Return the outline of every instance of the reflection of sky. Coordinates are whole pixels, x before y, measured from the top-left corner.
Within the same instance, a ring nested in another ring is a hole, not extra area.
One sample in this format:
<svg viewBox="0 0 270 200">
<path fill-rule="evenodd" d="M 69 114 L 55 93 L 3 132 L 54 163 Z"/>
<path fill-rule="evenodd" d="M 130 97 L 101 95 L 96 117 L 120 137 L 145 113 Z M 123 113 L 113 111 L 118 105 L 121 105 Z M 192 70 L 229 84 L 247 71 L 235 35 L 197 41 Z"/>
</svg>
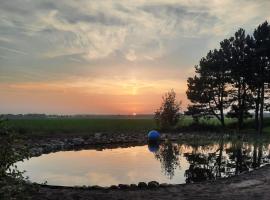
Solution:
<svg viewBox="0 0 270 200">
<path fill-rule="evenodd" d="M 31 181 L 40 183 L 47 180 L 48 184 L 57 185 L 97 185 L 106 186 L 114 184 L 124 183 L 128 184 L 135 183 L 142 181 L 148 182 L 149 181 L 155 180 L 159 182 L 176 183 L 185 183 L 184 170 L 189 166 L 185 158 L 181 157 L 181 170 L 177 170 L 174 177 L 170 180 L 161 172 L 161 167 L 159 161 L 155 159 L 154 154 L 148 151 L 148 146 L 141 147 L 121 148 L 117 149 L 100 151 L 90 150 L 85 150 L 73 152 L 74 151 L 52 153 L 38 157 L 32 158 L 24 163 L 20 163 L 18 167 L 27 171 L 26 176 L 29 176 Z"/>
<path fill-rule="evenodd" d="M 137 183 L 141 181 L 147 182 L 155 180 L 161 183 L 174 183 L 176 184 L 185 183 L 186 177 L 184 176 L 185 171 L 189 169 L 190 165 L 184 156 L 184 154 L 200 154 L 207 156 L 210 152 L 210 154 L 219 152 L 219 145 L 215 144 L 211 145 L 201 146 L 194 148 L 191 146 L 183 144 L 178 146 L 180 154 L 179 157 L 179 161 L 180 165 L 174 170 L 174 176 L 170 179 L 164 173 L 160 161 L 156 159 L 154 154 L 149 151 L 147 146 L 141 146 L 125 148 L 110 149 L 106 149 L 102 151 L 90 150 L 74 151 L 70 151 L 53 153 L 32 158 L 24 163 L 18 163 L 18 168 L 27 171 L 25 175 L 30 177 L 30 181 L 41 183 L 46 181 L 52 185 L 64 185 L 68 186 L 81 185 L 96 185 L 107 186 L 120 183 L 127 184 Z M 251 159 L 254 151 L 254 145 L 243 143 L 242 148 Z M 232 148 L 232 143 L 226 143 L 222 152 L 222 159 L 227 162 L 229 161 L 229 154 L 226 153 L 226 149 Z M 264 146 L 262 153 L 265 158 L 268 154 L 269 146 Z M 234 169 L 227 168 L 226 171 L 234 173 Z"/>
</svg>

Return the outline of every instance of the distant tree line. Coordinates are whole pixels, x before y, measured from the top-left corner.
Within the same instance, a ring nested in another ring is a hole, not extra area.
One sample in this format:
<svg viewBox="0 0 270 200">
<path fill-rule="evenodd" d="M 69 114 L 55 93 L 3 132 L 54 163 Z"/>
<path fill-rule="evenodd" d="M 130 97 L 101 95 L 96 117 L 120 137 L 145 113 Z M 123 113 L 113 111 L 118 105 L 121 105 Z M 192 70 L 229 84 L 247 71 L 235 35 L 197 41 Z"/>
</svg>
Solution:
<svg viewBox="0 0 270 200">
<path fill-rule="evenodd" d="M 251 117 L 251 112 L 254 112 L 256 129 L 261 132 L 263 127 L 264 111 L 269 110 L 270 86 L 270 26 L 267 21 L 257 27 L 254 31 L 252 35 L 246 34 L 244 29 L 240 28 L 233 36 L 220 42 L 219 49 L 210 50 L 207 55 L 200 60 L 199 65 L 195 66 L 195 76 L 188 78 L 187 82 L 188 88 L 186 94 L 191 103 L 188 107 L 186 114 L 192 115 L 194 120 L 198 122 L 201 117 L 216 117 L 220 122 L 222 126 L 225 126 L 225 117 L 237 118 L 238 128 L 241 129 L 245 118 Z"/>
</svg>

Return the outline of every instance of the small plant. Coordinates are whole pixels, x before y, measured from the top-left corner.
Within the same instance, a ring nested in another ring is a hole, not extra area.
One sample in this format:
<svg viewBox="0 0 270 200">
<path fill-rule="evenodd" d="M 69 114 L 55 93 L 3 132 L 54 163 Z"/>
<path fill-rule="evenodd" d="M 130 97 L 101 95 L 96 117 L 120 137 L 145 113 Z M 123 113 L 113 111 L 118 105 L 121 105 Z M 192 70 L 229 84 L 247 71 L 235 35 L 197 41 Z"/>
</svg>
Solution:
<svg viewBox="0 0 270 200">
<path fill-rule="evenodd" d="M 23 175 L 22 177 L 23 172 L 19 171 L 14 163 L 21 161 L 25 158 L 28 158 L 28 151 L 21 147 L 19 151 L 15 146 L 15 142 L 16 140 L 12 130 L 8 125 L 6 121 L 0 120 L 0 199 L 27 199 L 27 192 L 30 192 L 29 187 L 24 180 Z"/>
<path fill-rule="evenodd" d="M 172 90 L 166 93 L 165 94 L 162 98 L 163 101 L 161 106 L 155 113 L 155 114 L 154 118 L 159 128 L 164 129 L 170 129 L 174 127 L 178 122 L 180 118 L 181 102 L 177 102 L 176 98 L 176 94 L 173 89 Z"/>
</svg>

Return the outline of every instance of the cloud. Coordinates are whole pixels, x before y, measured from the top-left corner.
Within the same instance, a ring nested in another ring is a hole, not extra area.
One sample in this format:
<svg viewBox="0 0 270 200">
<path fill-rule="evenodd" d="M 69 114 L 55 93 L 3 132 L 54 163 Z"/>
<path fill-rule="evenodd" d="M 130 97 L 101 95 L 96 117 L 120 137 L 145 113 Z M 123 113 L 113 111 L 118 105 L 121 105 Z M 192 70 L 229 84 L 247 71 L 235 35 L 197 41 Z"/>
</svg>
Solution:
<svg viewBox="0 0 270 200">
<path fill-rule="evenodd" d="M 9 48 L 0 46 L 0 49 L 10 52 L 16 54 L 27 55 L 27 53 L 20 50 Z"/>
<path fill-rule="evenodd" d="M 111 91 L 110 89 L 118 87 L 125 91 L 121 84 L 126 85 L 131 93 L 147 93 L 149 84 L 160 83 L 160 90 L 166 90 L 168 86 L 175 88 L 184 88 L 187 77 L 193 74 L 193 66 L 197 64 L 202 56 L 209 50 L 217 47 L 220 41 L 234 33 L 238 28 L 243 27 L 250 33 L 257 25 L 270 18 L 269 12 L 270 6 L 270 1 L 266 0 L 191 0 L 143 0 L 131 1 L 117 0 L 113 1 L 87 0 L 68 0 L 62 1 L 44 0 L 18 0 L 6 1 L 0 0 L 0 83 L 10 84 L 33 83 L 53 84 L 54 88 L 59 89 L 58 85 L 66 82 L 79 84 L 76 80 L 81 77 L 83 83 L 94 80 L 88 87 L 93 91 L 103 90 L 103 94 Z M 140 84 L 145 83 L 148 87 L 144 87 L 125 80 L 142 80 Z M 87 88 L 79 88 L 85 92 Z M 120 85 L 113 83 L 118 81 Z M 161 87 L 161 83 L 166 86 Z M 105 86 L 100 88 L 100 84 Z"/>
<path fill-rule="evenodd" d="M 7 42 L 5 43 L 13 42 L 8 38 L 4 37 L 0 37 L 0 42 Z"/>
<path fill-rule="evenodd" d="M 12 35 L 16 36 L 21 35 L 15 39 L 29 39 L 37 40 L 37 45 L 40 45 L 42 39 L 47 41 L 52 45 L 41 48 L 40 53 L 49 59 L 55 57 L 73 54 L 80 54 L 82 59 L 90 61 L 94 59 L 103 59 L 111 56 L 115 56 L 118 52 L 122 52 L 128 58 L 132 51 L 136 52 L 136 60 L 147 60 L 147 58 L 158 59 L 165 55 L 171 47 L 171 41 L 181 42 L 181 38 L 190 38 L 208 36 L 223 36 L 229 33 L 236 26 L 250 26 L 254 27 L 259 22 L 259 18 L 264 18 L 268 11 L 269 6 L 269 2 L 261 0 L 254 2 L 255 1 L 241 0 L 236 2 L 232 0 L 222 1 L 218 0 L 212 1 L 208 0 L 194 1 L 181 0 L 177 1 L 163 1 L 159 0 L 147 1 L 138 1 L 135 5 L 133 2 L 119 1 L 101 2 L 103 1 L 87 1 L 83 0 L 77 1 L 45 1 L 15 1 L 1 2 L 1 16 L 0 27 L 5 27 L 11 33 L 8 39 L 5 34 L 1 37 L 11 41 Z M 34 41 L 31 45 L 35 46 Z"/>
<path fill-rule="evenodd" d="M 126 55 L 126 59 L 130 61 L 134 61 L 138 58 L 137 57 L 134 50 L 129 50 L 127 54 Z"/>
</svg>

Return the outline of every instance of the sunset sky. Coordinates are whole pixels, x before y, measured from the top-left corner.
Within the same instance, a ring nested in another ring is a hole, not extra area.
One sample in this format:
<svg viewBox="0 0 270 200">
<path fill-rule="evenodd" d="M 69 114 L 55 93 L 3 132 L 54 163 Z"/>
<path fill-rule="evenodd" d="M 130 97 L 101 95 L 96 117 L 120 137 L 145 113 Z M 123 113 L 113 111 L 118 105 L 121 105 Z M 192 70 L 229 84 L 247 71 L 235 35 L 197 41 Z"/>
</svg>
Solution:
<svg viewBox="0 0 270 200">
<path fill-rule="evenodd" d="M 252 32 L 256 26 L 266 20 L 270 20 L 270 0 L 136 0 L 117 0 L 113 1 L 95 0 L 0 0 L 0 113 L 37 113 L 60 114 L 113 114 L 152 113 L 160 106 L 162 94 L 172 88 L 176 91 L 178 98 L 182 100 L 184 108 L 188 103 L 185 96 L 186 86 L 186 79 L 194 73 L 194 67 L 209 50 L 218 47 L 220 41 L 231 35 L 240 27 L 246 29 L 248 33 Z"/>
</svg>

